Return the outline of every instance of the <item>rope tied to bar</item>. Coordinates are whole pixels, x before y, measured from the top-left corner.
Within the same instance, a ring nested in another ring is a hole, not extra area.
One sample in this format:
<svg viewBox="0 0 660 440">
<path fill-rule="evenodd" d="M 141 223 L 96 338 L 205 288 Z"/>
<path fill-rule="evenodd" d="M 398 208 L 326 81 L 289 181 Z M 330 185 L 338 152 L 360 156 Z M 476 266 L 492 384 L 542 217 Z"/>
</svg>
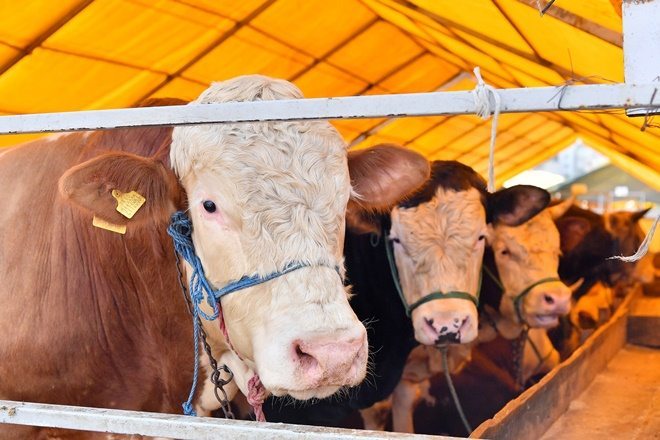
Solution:
<svg viewBox="0 0 660 440">
<path fill-rule="evenodd" d="M 497 129 L 501 106 L 501 98 L 496 88 L 490 85 L 486 84 L 481 76 L 479 67 L 475 67 L 474 72 L 477 82 L 477 84 L 472 92 L 476 109 L 476 114 L 486 121 L 492 114 L 493 118 L 491 129 L 491 133 L 489 151 L 488 174 L 488 191 L 492 193 L 495 189 L 494 164 L 494 152 L 497 133 Z"/>
</svg>

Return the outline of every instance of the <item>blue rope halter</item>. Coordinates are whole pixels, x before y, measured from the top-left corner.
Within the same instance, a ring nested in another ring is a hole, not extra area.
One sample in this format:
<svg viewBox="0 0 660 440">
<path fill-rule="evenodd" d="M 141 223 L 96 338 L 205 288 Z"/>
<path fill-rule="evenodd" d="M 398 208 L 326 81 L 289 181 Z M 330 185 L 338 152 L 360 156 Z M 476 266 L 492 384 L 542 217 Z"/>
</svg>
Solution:
<svg viewBox="0 0 660 440">
<path fill-rule="evenodd" d="M 199 340 L 201 329 L 197 317 L 201 317 L 208 321 L 212 321 L 220 316 L 221 311 L 220 302 L 221 298 L 231 293 L 267 282 L 281 276 L 305 267 L 311 267 L 311 264 L 303 262 L 290 262 L 282 270 L 273 272 L 264 276 L 254 275 L 250 276 L 246 275 L 237 280 L 231 281 L 218 290 L 214 290 L 206 278 L 201 261 L 196 254 L 192 238 L 192 222 L 184 212 L 178 211 L 172 215 L 167 231 L 172 238 L 175 250 L 193 268 L 189 283 L 189 289 L 192 306 L 194 346 L 194 367 L 193 380 L 187 401 L 182 404 L 185 415 L 197 415 L 192 406 L 192 402 L 197 384 L 199 365 Z M 213 312 L 211 315 L 204 312 L 200 306 L 205 297 Z M 332 268 L 339 273 L 339 267 Z M 328 266 L 324 264 L 318 264 L 314 266 Z"/>
</svg>

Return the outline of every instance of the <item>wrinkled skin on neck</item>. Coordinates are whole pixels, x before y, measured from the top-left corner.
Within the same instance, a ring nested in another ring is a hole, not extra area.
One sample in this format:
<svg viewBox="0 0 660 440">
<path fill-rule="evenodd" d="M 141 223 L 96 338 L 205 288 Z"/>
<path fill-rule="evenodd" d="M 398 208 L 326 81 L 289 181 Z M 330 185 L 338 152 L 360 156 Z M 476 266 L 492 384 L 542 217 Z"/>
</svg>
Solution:
<svg viewBox="0 0 660 440">
<path fill-rule="evenodd" d="M 429 201 L 410 208 L 396 208 L 392 211 L 390 237 L 394 242 L 394 254 L 402 288 L 406 301 L 410 305 L 432 292 L 462 291 L 473 295 L 477 292 L 486 234 L 485 212 L 480 193 L 475 187 L 462 191 L 438 187 L 434 197 Z M 457 297 L 430 301 L 413 310 L 412 319 L 416 338 L 421 344 L 432 345 L 441 340 L 464 343 L 472 341 L 477 335 L 477 309 L 472 302 Z"/>
</svg>

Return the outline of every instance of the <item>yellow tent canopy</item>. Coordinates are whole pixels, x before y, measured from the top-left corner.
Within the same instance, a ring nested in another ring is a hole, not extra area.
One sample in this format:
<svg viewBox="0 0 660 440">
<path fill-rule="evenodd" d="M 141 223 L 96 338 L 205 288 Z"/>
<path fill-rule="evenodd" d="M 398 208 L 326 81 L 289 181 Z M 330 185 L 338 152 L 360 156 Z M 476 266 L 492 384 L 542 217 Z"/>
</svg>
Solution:
<svg viewBox="0 0 660 440">
<path fill-rule="evenodd" d="M 557 0 L 543 17 L 538 13 L 536 0 L 240 0 L 27 0 L 18 2 L 0 2 L 0 114 L 13 114 L 127 107 L 153 96 L 196 97 L 210 82 L 252 72 L 293 80 L 308 97 L 460 90 L 475 88 L 471 70 L 478 65 L 486 82 L 499 88 L 556 85 L 560 94 L 562 84 L 624 82 L 620 3 L 615 0 Z M 657 123 L 641 118 L 628 118 L 623 111 L 510 114 L 500 117 L 496 154 L 497 183 L 544 161 L 579 138 L 610 158 L 613 163 L 660 191 L 660 130 Z M 473 116 L 342 120 L 333 122 L 351 145 L 358 147 L 391 141 L 416 150 L 433 159 L 457 159 L 485 174 L 491 123 Z M 0 136 L 0 145 L 12 145 L 34 135 Z"/>
</svg>

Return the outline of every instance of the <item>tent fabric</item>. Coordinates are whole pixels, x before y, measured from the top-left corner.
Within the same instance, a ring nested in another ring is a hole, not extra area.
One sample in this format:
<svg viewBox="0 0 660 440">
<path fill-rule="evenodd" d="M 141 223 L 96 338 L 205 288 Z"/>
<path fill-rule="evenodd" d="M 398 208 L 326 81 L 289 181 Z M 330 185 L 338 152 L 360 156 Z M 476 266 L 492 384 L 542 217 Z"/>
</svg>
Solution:
<svg viewBox="0 0 660 440">
<path fill-rule="evenodd" d="M 423 92 L 442 90 L 470 90 L 475 87 L 472 69 L 478 65 L 486 82 L 498 88 L 551 86 L 570 84 L 623 82 L 622 20 L 615 0 L 556 1 L 542 17 L 534 0 L 274 0 L 29 0 L 0 3 L 0 115 L 128 107 L 154 95 L 193 99 L 211 82 L 255 72 L 294 81 L 308 97 Z M 544 161 L 579 138 L 610 158 L 612 162 L 656 190 L 660 190 L 660 130 L 656 119 L 628 118 L 623 111 L 508 114 L 500 117 L 495 159 L 497 184 Z M 458 159 L 485 175 L 491 123 L 474 116 L 455 116 L 332 121 L 353 148 L 361 148 L 383 142 L 397 143 L 418 151 L 431 159 Z M 0 136 L 0 147 L 32 139 L 37 135 Z"/>
</svg>

